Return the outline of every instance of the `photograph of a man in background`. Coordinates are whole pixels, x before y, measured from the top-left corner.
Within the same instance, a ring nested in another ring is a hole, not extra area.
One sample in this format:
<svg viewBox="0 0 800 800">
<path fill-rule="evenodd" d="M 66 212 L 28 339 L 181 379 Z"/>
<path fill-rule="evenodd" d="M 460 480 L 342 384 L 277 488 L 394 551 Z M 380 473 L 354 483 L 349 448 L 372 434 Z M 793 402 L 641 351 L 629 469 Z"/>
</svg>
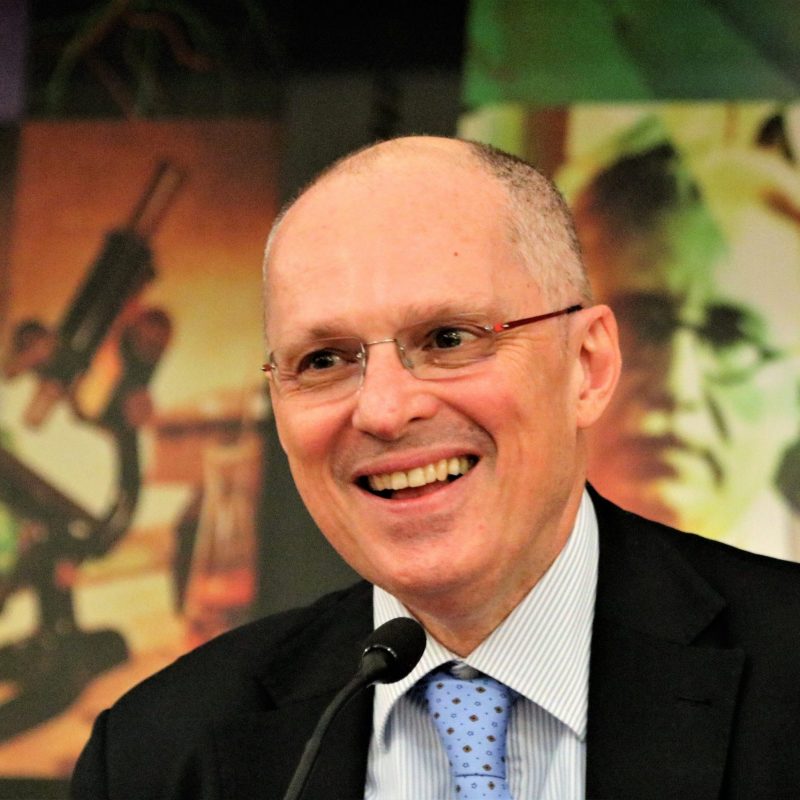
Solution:
<svg viewBox="0 0 800 800">
<path fill-rule="evenodd" d="M 792 560 L 800 560 L 800 529 L 796 507 L 778 490 L 775 480 L 800 427 L 798 347 L 800 340 L 800 175 L 782 117 L 772 116 L 756 129 L 751 146 L 697 147 L 688 153 L 666 139 L 623 153 L 595 173 L 572 198 L 578 232 L 598 301 L 611 304 L 619 320 L 624 366 L 618 393 L 591 437 L 589 476 L 598 489 L 624 507 L 684 530 L 693 530 L 750 550 Z"/>
</svg>

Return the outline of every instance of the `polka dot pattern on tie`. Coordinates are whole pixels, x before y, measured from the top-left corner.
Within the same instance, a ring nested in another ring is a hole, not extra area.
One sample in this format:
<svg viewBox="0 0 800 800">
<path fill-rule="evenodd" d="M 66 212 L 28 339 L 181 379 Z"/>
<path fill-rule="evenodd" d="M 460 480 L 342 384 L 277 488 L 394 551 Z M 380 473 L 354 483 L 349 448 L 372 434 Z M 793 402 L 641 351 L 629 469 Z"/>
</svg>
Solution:
<svg viewBox="0 0 800 800">
<path fill-rule="evenodd" d="M 509 711 L 517 696 L 513 690 L 485 675 L 469 679 L 454 676 L 448 671 L 440 670 L 432 673 L 424 679 L 424 693 L 433 721 L 445 747 L 455 782 L 455 797 L 461 800 L 511 800 L 506 780 L 505 751 Z"/>
</svg>

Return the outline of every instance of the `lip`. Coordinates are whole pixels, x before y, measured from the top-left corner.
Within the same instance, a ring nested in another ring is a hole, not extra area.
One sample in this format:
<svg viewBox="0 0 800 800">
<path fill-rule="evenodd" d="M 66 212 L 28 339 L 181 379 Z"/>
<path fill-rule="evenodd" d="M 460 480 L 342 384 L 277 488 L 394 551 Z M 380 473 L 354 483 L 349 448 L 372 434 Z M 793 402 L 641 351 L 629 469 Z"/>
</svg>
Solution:
<svg viewBox="0 0 800 800">
<path fill-rule="evenodd" d="M 446 448 L 428 450 L 424 452 L 410 453 L 372 460 L 367 464 L 360 465 L 353 471 L 351 481 L 356 484 L 372 475 L 377 475 L 395 472 L 403 472 L 437 462 L 443 459 L 465 456 L 475 459 L 475 466 L 481 459 L 481 454 L 468 446 L 461 448 L 453 445 Z"/>
<path fill-rule="evenodd" d="M 620 442 L 620 448 L 645 455 L 653 455 L 673 451 L 682 451 L 700 453 L 702 449 L 672 434 L 666 434 L 659 436 L 646 436 L 636 435 L 627 437 Z"/>
<path fill-rule="evenodd" d="M 361 501 L 373 504 L 376 511 L 402 516 L 406 516 L 412 512 L 424 516 L 431 516 L 444 511 L 452 511 L 465 501 L 470 492 L 473 475 L 480 466 L 479 460 L 469 471 L 454 480 L 435 483 L 436 488 L 424 493 L 388 498 L 372 492 L 358 483 L 353 484 Z"/>
<path fill-rule="evenodd" d="M 674 478 L 681 473 L 674 458 L 702 463 L 710 472 L 714 480 L 718 482 L 722 479 L 722 470 L 720 464 L 709 449 L 687 442 L 671 433 L 656 437 L 633 436 L 623 440 L 619 443 L 618 449 L 629 461 L 632 469 L 639 479 L 650 480 L 661 478 Z"/>
<path fill-rule="evenodd" d="M 646 463 L 654 464 L 665 462 L 670 452 L 687 451 L 687 446 L 672 436 L 652 437 L 630 436 L 619 441 L 616 450 L 639 469 Z"/>
</svg>

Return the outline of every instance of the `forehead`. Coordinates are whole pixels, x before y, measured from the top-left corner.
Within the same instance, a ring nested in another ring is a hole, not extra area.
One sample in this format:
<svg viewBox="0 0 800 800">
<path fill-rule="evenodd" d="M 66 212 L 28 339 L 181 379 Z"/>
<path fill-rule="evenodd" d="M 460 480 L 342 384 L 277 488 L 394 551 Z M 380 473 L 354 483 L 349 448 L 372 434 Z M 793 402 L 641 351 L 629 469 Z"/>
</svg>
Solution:
<svg viewBox="0 0 800 800">
<path fill-rule="evenodd" d="M 595 217 L 581 224 L 581 235 L 593 283 L 601 295 L 607 297 L 629 290 L 659 292 L 688 295 L 701 290 L 709 294 L 714 283 L 714 274 L 725 247 L 719 227 L 700 205 L 666 213 L 651 227 L 618 232 L 614 224 Z M 587 227 L 592 227 L 592 235 L 587 236 Z"/>
<path fill-rule="evenodd" d="M 443 306 L 485 310 L 505 296 L 537 291 L 510 238 L 503 191 L 499 183 L 476 168 L 434 158 L 402 158 L 360 171 L 335 174 L 303 195 L 287 215 L 276 238 L 267 269 L 268 335 L 271 341 L 288 333 L 300 333 L 338 320 L 342 327 L 384 323 L 403 324 L 409 314 Z"/>
</svg>

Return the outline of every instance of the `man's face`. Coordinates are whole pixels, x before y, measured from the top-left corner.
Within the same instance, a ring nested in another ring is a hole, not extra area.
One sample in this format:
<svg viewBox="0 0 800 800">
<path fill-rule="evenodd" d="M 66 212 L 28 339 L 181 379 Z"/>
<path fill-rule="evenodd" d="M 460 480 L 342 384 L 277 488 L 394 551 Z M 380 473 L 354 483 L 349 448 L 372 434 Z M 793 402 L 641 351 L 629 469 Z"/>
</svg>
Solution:
<svg viewBox="0 0 800 800">
<path fill-rule="evenodd" d="M 500 340 L 497 352 L 474 368 L 440 381 L 419 380 L 402 366 L 393 343 L 371 344 L 364 384 L 350 395 L 321 404 L 309 396 L 272 392 L 275 420 L 299 491 L 322 532 L 358 573 L 401 597 L 411 608 L 463 602 L 466 591 L 476 603 L 485 594 L 522 591 L 543 560 L 549 564 L 569 531 L 567 506 L 573 511 L 582 486 L 574 397 L 579 361 L 571 344 L 580 313 L 522 328 Z M 267 288 L 267 334 L 270 348 L 285 348 L 324 336 L 354 336 L 368 342 L 394 337 L 398 330 L 425 320 L 477 312 L 499 322 L 550 311 L 508 239 L 500 188 L 479 173 L 432 160 L 409 159 L 401 168 L 383 164 L 362 173 L 335 175 L 305 194 L 286 218 L 270 258 Z M 455 481 L 436 482 L 383 497 L 368 489 L 368 477 L 435 467 L 444 459 L 465 459 L 470 469 Z"/>
<path fill-rule="evenodd" d="M 795 306 L 800 286 L 800 251 L 796 227 L 762 207 L 742 207 L 737 224 L 724 237 L 705 209 L 698 204 L 670 215 L 650 233 L 626 239 L 605 231 L 597 220 L 578 220 L 588 269 L 600 299 L 610 304 L 618 317 L 624 366 L 617 394 L 590 438 L 589 477 L 603 493 L 630 509 L 675 526 L 717 537 L 724 536 L 756 497 L 772 481 L 781 453 L 797 430 L 797 373 L 792 359 L 770 357 L 797 347 L 800 334 Z"/>
</svg>

